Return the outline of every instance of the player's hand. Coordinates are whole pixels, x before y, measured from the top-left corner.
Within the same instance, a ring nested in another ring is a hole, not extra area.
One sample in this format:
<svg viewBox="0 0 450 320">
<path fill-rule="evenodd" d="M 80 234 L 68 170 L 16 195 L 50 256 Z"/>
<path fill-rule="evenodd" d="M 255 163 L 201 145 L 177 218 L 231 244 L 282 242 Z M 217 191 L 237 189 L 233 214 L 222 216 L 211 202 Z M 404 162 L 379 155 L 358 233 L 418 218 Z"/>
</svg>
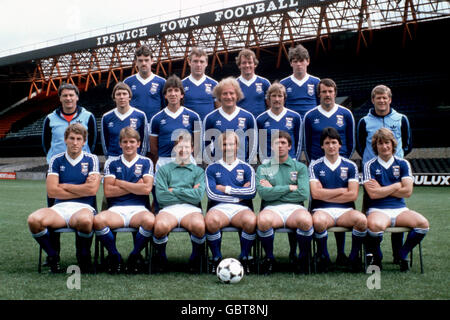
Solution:
<svg viewBox="0 0 450 320">
<path fill-rule="evenodd" d="M 371 179 L 367 182 L 366 182 L 370 188 L 376 189 L 374 188 L 379 188 L 381 187 L 377 180 L 373 179 Z"/>
<path fill-rule="evenodd" d="M 289 188 L 291 192 L 298 190 L 298 186 L 296 185 L 289 185 Z"/>
<path fill-rule="evenodd" d="M 193 189 L 198 189 L 200 185 L 201 184 L 197 184 L 193 186 Z"/>
<path fill-rule="evenodd" d="M 144 183 L 143 179 L 141 178 L 135 183 Z"/>
<path fill-rule="evenodd" d="M 168 190 L 169 192 L 173 192 L 173 188 L 169 188 Z"/>
<path fill-rule="evenodd" d="M 243 186 L 244 187 L 249 187 L 250 186 L 250 182 L 246 182 Z"/>
<path fill-rule="evenodd" d="M 268 180 L 262 179 L 260 181 L 261 186 L 266 187 L 272 187 L 272 186 Z"/>
<path fill-rule="evenodd" d="M 216 189 L 224 193 L 225 193 L 226 187 L 222 185 L 216 185 Z"/>
</svg>

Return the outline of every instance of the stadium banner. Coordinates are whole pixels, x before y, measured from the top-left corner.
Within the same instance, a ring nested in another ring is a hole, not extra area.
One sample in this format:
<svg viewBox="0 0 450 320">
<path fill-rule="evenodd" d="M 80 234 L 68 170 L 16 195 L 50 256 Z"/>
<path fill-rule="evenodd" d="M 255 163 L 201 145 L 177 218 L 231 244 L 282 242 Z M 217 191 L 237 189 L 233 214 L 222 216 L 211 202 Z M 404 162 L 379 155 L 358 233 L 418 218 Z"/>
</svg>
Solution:
<svg viewBox="0 0 450 320">
<path fill-rule="evenodd" d="M 16 178 L 16 173 L 14 172 L 0 172 L 0 180 L 15 180 Z"/>
<path fill-rule="evenodd" d="M 310 7 L 327 5 L 337 0 L 266 0 L 229 8 L 225 8 L 213 11 L 144 26 L 115 32 L 90 38 L 79 40 L 13 55 L 0 58 L 0 66 L 1 66 L 71 53 L 84 50 L 110 46 L 125 42 L 130 42 L 147 39 L 153 37 L 159 37 L 165 34 L 180 32 L 186 32 L 195 28 L 213 25 L 220 25 L 235 21 L 255 18 L 265 16 L 271 14 L 304 9 Z"/>
<path fill-rule="evenodd" d="M 414 178 L 414 185 L 417 186 L 450 186 L 450 173 L 415 173 L 417 174 L 413 174 Z M 359 172 L 359 184 L 363 186 L 363 174 Z"/>
</svg>

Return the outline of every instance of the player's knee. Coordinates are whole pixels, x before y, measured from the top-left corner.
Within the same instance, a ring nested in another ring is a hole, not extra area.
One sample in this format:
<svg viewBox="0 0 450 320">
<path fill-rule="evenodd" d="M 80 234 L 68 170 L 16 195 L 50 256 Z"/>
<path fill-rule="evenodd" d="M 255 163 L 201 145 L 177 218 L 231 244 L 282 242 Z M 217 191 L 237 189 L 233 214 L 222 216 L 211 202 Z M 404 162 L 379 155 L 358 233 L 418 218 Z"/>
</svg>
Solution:
<svg viewBox="0 0 450 320">
<path fill-rule="evenodd" d="M 93 220 L 93 228 L 96 230 L 100 230 L 104 228 L 107 224 L 107 222 L 105 217 L 103 214 L 99 214 L 95 216 Z"/>
<path fill-rule="evenodd" d="M 157 237 L 161 237 L 168 234 L 170 231 L 170 224 L 163 220 L 157 220 L 154 225 L 154 235 Z"/>
<path fill-rule="evenodd" d="M 261 215 L 260 214 L 257 218 L 257 228 L 262 231 L 266 231 L 272 227 L 272 220 L 270 216 L 271 215 L 265 214 Z"/>
<path fill-rule="evenodd" d="M 79 229 L 85 230 L 89 230 L 92 229 L 94 219 L 92 215 L 93 214 L 83 214 L 78 217 L 78 225 Z"/>
<path fill-rule="evenodd" d="M 378 232 L 386 230 L 384 224 L 377 220 L 369 220 L 367 223 L 367 228 L 373 232 Z"/>
<path fill-rule="evenodd" d="M 39 227 L 40 227 L 41 223 L 40 219 L 33 213 L 28 216 L 27 222 L 30 229 L 35 229 Z"/>
<path fill-rule="evenodd" d="M 323 232 L 326 228 L 327 230 L 327 220 L 322 215 L 318 215 L 316 213 L 313 217 L 313 226 L 315 231 L 318 232 Z"/>
<path fill-rule="evenodd" d="M 205 222 L 207 230 L 210 232 L 215 232 L 220 229 L 220 220 L 218 216 L 216 215 L 207 215 L 205 218 Z"/>
<path fill-rule="evenodd" d="M 418 228 L 424 229 L 428 229 L 429 227 L 429 223 L 427 219 L 425 218 L 426 217 L 420 216 L 418 220 L 417 227 Z"/>
<path fill-rule="evenodd" d="M 191 228 L 191 233 L 197 237 L 203 237 L 205 233 L 205 224 L 196 222 L 198 223 L 193 222 Z"/>
<path fill-rule="evenodd" d="M 367 229 L 367 220 L 366 216 L 361 213 L 359 213 L 355 216 L 355 220 L 354 227 L 359 231 L 363 231 Z"/>
<path fill-rule="evenodd" d="M 242 224 L 242 228 L 247 232 L 254 232 L 256 227 L 256 221 L 257 221 L 256 217 L 252 212 L 251 214 L 247 214 L 243 217 Z"/>
</svg>

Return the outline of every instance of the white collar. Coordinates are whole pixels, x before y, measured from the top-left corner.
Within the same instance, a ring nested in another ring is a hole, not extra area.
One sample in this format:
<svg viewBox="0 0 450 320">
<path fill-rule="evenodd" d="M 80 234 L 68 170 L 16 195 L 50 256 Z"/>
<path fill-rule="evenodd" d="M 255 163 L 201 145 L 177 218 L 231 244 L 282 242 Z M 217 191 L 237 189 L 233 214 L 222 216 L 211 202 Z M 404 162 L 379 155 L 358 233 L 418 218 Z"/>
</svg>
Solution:
<svg viewBox="0 0 450 320">
<path fill-rule="evenodd" d="M 221 158 L 218 162 L 225 168 L 230 172 L 240 163 L 240 161 L 237 157 L 236 159 L 232 164 L 228 164 L 222 159 Z"/>
<path fill-rule="evenodd" d="M 240 111 L 240 107 L 236 106 L 236 108 L 234 112 L 231 115 L 227 113 L 223 110 L 223 107 L 220 107 L 218 110 L 221 115 L 226 119 L 229 121 L 233 120 L 238 114 Z"/>
<path fill-rule="evenodd" d="M 329 111 L 326 111 L 320 104 L 318 107 L 318 111 L 326 117 L 329 118 L 336 112 L 339 106 L 338 104 L 334 104 L 333 108 Z"/>
<path fill-rule="evenodd" d="M 122 121 L 123 121 L 128 117 L 129 117 L 134 110 L 133 106 L 132 108 L 131 106 L 130 109 L 124 114 L 123 114 L 119 112 L 117 106 L 114 110 L 115 115 Z"/>
<path fill-rule="evenodd" d="M 152 74 L 147 78 L 146 79 L 142 78 L 142 76 L 138 73 L 137 72 L 136 77 L 143 85 L 145 85 L 154 79 L 155 75 L 154 73 L 150 73 Z"/>
<path fill-rule="evenodd" d="M 305 82 L 309 80 L 310 76 L 307 72 L 305 76 L 302 80 L 298 80 L 292 73 L 291 78 L 291 80 L 299 86 L 302 87 Z"/>
<path fill-rule="evenodd" d="M 249 87 L 255 82 L 257 78 L 256 74 L 254 74 L 252 78 L 250 80 L 246 80 L 242 75 L 238 77 L 239 80 L 248 87 Z"/>
<path fill-rule="evenodd" d="M 136 163 L 139 158 L 139 157 L 138 153 L 133 160 L 129 162 L 127 161 L 123 155 L 124 154 L 120 155 L 120 158 L 123 164 L 124 164 L 129 168 L 130 168 Z"/>
<path fill-rule="evenodd" d="M 82 159 L 84 156 L 84 152 L 82 151 L 78 157 L 74 159 L 72 159 L 66 149 L 65 156 L 67 160 L 72 166 L 76 166 Z"/>
<path fill-rule="evenodd" d="M 326 157 L 325 155 L 324 157 L 324 164 L 332 171 L 333 171 L 338 167 L 339 167 L 342 161 L 341 156 L 338 156 L 338 158 L 334 164 L 329 161 Z"/>
<path fill-rule="evenodd" d="M 174 119 L 175 119 L 184 111 L 184 107 L 182 106 L 181 105 L 179 109 L 178 107 L 178 109 L 175 113 L 169 110 L 169 108 L 167 107 L 164 108 L 164 112 L 169 116 Z"/>
<path fill-rule="evenodd" d="M 192 75 L 193 74 L 189 75 L 189 79 L 194 85 L 198 86 L 202 84 L 206 79 L 206 75 L 205 74 L 198 80 L 195 79 Z"/>
<path fill-rule="evenodd" d="M 270 117 L 278 122 L 286 115 L 287 111 L 287 110 L 284 106 L 282 112 L 278 115 L 274 114 L 271 110 L 270 108 L 267 112 L 267 113 Z"/>
<path fill-rule="evenodd" d="M 386 162 L 378 156 L 377 159 L 381 166 L 382 166 L 386 169 L 387 169 L 393 164 L 394 160 L 394 156 L 393 156 Z"/>
</svg>

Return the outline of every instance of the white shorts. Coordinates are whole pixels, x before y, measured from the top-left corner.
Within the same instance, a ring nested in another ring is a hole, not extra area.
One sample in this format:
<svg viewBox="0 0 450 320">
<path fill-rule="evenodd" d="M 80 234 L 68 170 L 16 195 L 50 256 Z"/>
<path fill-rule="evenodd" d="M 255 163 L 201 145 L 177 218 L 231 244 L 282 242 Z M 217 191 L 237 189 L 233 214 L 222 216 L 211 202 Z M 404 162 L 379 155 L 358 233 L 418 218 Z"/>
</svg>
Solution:
<svg viewBox="0 0 450 320">
<path fill-rule="evenodd" d="M 146 207 L 141 205 L 142 206 L 114 206 L 108 209 L 108 211 L 111 211 L 121 216 L 124 222 L 124 227 L 127 228 L 129 227 L 129 224 L 133 216 L 141 212 L 146 211 L 150 213 L 150 212 Z"/>
<path fill-rule="evenodd" d="M 193 205 L 189 204 L 176 204 L 164 208 L 159 211 L 159 213 L 164 212 L 166 212 L 172 215 L 176 218 L 178 223 L 178 227 L 180 227 L 180 223 L 183 218 L 187 215 L 193 213 L 197 213 L 203 214 L 202 209 Z"/>
<path fill-rule="evenodd" d="M 396 218 L 397 220 L 398 215 L 405 211 L 406 211 L 410 210 L 406 207 L 402 207 L 404 208 L 389 209 L 369 208 L 367 212 L 368 217 L 371 213 L 376 212 L 380 212 L 388 216 L 391 220 L 391 227 L 394 227 L 396 223 Z"/>
<path fill-rule="evenodd" d="M 247 206 L 230 203 L 221 203 L 209 209 L 212 210 L 217 210 L 225 214 L 228 218 L 231 223 L 232 218 L 238 213 L 243 210 L 252 210 Z"/>
<path fill-rule="evenodd" d="M 69 226 L 69 222 L 73 214 L 85 208 L 89 210 L 94 214 L 95 213 L 95 209 L 91 206 L 90 205 L 78 202 L 74 202 L 68 201 L 69 202 L 64 202 L 56 204 L 51 207 L 51 209 L 58 213 L 65 221 L 68 228 Z"/>
<path fill-rule="evenodd" d="M 283 204 L 277 205 L 267 206 L 262 210 L 269 210 L 274 212 L 279 215 L 283 222 L 285 228 L 286 226 L 286 222 L 289 217 L 294 211 L 299 210 L 306 210 L 304 207 L 298 204 L 291 204 L 287 203 L 289 204 Z"/>
<path fill-rule="evenodd" d="M 335 224 L 340 216 L 341 216 L 347 212 L 348 212 L 354 209 L 350 207 L 351 208 L 317 208 L 313 210 L 313 213 L 317 211 L 321 211 L 325 212 L 331 216 L 334 220 Z"/>
</svg>

